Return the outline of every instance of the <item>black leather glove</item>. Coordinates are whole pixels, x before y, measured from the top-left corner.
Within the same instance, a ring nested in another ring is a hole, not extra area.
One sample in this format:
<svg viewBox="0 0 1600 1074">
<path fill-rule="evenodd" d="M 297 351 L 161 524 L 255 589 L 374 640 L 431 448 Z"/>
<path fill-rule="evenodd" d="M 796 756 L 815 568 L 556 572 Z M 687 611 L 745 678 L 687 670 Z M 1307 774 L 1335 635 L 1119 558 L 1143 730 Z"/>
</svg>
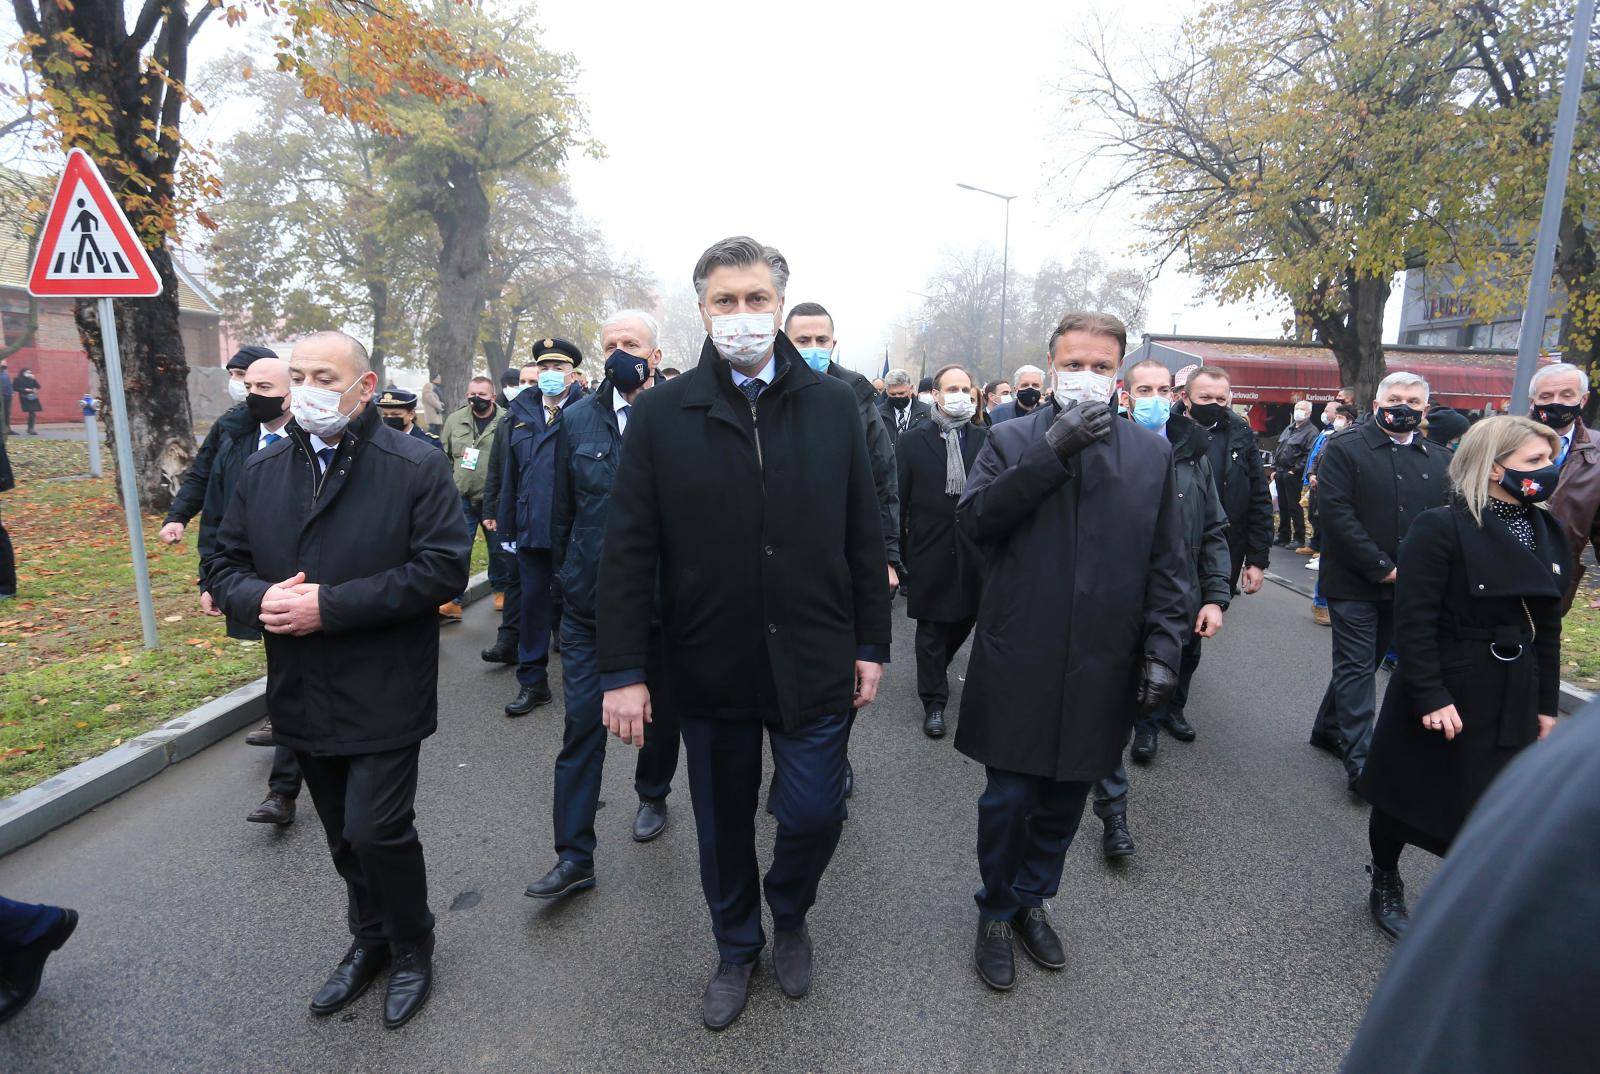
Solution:
<svg viewBox="0 0 1600 1074">
<path fill-rule="evenodd" d="M 1047 431 L 1047 441 L 1063 463 L 1094 443 L 1107 437 L 1112 427 L 1113 413 L 1107 402 L 1091 401 L 1063 410 L 1057 417 Z"/>
<path fill-rule="evenodd" d="M 1147 715 L 1164 705 L 1170 700 L 1177 683 L 1177 675 L 1174 670 L 1155 658 L 1147 657 L 1144 661 L 1136 698 L 1139 715 Z"/>
</svg>

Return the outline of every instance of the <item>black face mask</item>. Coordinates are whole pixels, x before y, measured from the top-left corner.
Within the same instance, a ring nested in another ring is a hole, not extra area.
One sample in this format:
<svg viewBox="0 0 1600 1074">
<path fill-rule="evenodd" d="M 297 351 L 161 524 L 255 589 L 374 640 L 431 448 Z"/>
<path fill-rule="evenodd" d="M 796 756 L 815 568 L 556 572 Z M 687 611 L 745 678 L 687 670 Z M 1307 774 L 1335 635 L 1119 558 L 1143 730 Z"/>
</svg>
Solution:
<svg viewBox="0 0 1600 1074">
<path fill-rule="evenodd" d="M 1016 401 L 1022 408 L 1030 410 L 1036 407 L 1041 399 L 1041 392 L 1038 388 L 1028 387 L 1020 389 L 1016 392 Z"/>
<path fill-rule="evenodd" d="M 1388 431 L 1399 433 L 1406 433 L 1419 427 L 1423 417 L 1422 411 L 1405 404 L 1378 408 L 1378 422 Z"/>
<path fill-rule="evenodd" d="M 1580 418 L 1582 407 L 1576 404 L 1549 403 L 1547 404 L 1536 404 L 1531 407 L 1530 416 L 1535 420 L 1555 430 L 1564 430 Z"/>
<path fill-rule="evenodd" d="M 405 431 L 405 419 L 401 417 L 391 416 L 384 416 L 382 421 L 391 428 L 401 431 Z"/>
<path fill-rule="evenodd" d="M 1215 425 L 1224 419 L 1228 408 L 1225 404 L 1212 402 L 1190 404 L 1188 410 L 1189 416 L 1200 425 L 1208 428 Z"/>
<path fill-rule="evenodd" d="M 265 396 L 250 392 L 245 399 L 247 411 L 252 420 L 259 424 L 266 424 L 281 418 L 284 412 L 285 397 Z"/>
<path fill-rule="evenodd" d="M 491 399 L 484 399 L 480 397 L 473 397 L 469 400 L 472 411 L 480 416 L 488 413 L 494 407 L 494 401 Z"/>
<path fill-rule="evenodd" d="M 1506 467 L 1498 483 L 1506 491 L 1524 505 L 1538 504 L 1548 499 L 1555 491 L 1559 477 L 1559 468 L 1553 464 L 1535 470 L 1521 471 Z"/>
<path fill-rule="evenodd" d="M 649 379 L 650 373 L 648 360 L 618 348 L 607 357 L 604 367 L 605 374 L 616 390 L 626 394 L 636 391 Z"/>
<path fill-rule="evenodd" d="M 910 404 L 911 398 L 910 396 L 901 397 L 889 396 L 889 404 L 896 409 L 904 409 Z"/>
</svg>

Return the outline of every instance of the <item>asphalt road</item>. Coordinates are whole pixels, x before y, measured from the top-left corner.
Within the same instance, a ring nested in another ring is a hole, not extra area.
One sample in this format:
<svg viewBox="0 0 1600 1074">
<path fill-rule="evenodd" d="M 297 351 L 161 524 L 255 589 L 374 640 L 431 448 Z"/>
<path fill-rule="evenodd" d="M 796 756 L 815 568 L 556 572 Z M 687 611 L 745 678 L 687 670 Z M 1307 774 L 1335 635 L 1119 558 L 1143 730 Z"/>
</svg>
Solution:
<svg viewBox="0 0 1600 1074">
<path fill-rule="evenodd" d="M 552 863 L 549 799 L 562 719 L 556 706 L 513 721 L 499 711 L 514 689 L 511 672 L 481 664 L 476 652 L 493 634 L 487 601 L 445 632 L 441 732 L 424 747 L 419 817 L 438 920 L 435 997 L 403 1031 L 384 1031 L 377 988 L 337 1017 L 313 1019 L 305 1003 L 346 946 L 342 892 L 308 801 L 297 824 L 282 832 L 242 822 L 263 794 L 270 755 L 236 736 L 0 862 L 0 890 L 15 898 L 67 903 L 85 915 L 75 938 L 50 963 L 43 990 L 27 1012 L 0 1030 L 0 1071 L 448 1071 L 833 1070 L 1334 1071 L 1390 949 L 1365 916 L 1365 811 L 1347 795 L 1338 764 L 1305 743 L 1328 668 L 1328 639 L 1298 595 L 1271 584 L 1230 611 L 1223 637 L 1208 644 L 1189 709 L 1200 738 L 1190 746 L 1164 739 L 1154 766 L 1135 770 L 1131 818 L 1139 853 L 1116 869 L 1099 858 L 1099 822 L 1087 812 L 1053 911 L 1071 960 L 1060 974 L 1037 969 L 1020 954 L 1018 988 L 992 994 L 972 972 L 975 811 L 982 769 L 920 733 L 909 622 L 900 617 L 885 696 L 858 721 L 852 753 L 859 781 L 846 831 L 811 918 L 818 972 L 809 997 L 789 1002 L 763 968 L 743 1019 L 719 1036 L 699 1026 L 699 994 L 716 958 L 698 882 L 686 780 L 680 771 L 667 834 L 647 846 L 630 842 L 632 751 L 612 743 L 600 816 L 599 887 L 553 907 L 525 899 L 522 888 Z M 1433 863 L 1412 851 L 1402 865 L 1415 894 Z M 759 831 L 770 849 L 771 820 L 763 815 Z"/>
</svg>

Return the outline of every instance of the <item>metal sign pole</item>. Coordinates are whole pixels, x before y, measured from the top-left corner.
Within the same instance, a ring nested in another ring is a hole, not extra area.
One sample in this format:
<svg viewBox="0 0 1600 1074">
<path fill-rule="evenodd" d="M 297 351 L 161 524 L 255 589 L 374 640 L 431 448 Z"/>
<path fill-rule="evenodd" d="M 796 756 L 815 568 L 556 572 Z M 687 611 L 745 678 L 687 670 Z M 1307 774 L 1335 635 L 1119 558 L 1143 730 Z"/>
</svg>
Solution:
<svg viewBox="0 0 1600 1074">
<path fill-rule="evenodd" d="M 102 297 L 98 301 L 108 393 L 112 409 L 114 440 L 118 472 L 129 535 L 145 649 L 158 648 L 156 625 L 133 458 L 112 298 Z"/>
<path fill-rule="evenodd" d="M 1529 389 L 1542 346 L 1548 300 L 1568 171 L 1596 0 L 1578 0 L 1564 82 L 1553 132 L 1551 154 L 1528 295 L 1520 327 L 1518 358 L 1509 413 L 1525 415 L 1529 405 Z"/>
</svg>

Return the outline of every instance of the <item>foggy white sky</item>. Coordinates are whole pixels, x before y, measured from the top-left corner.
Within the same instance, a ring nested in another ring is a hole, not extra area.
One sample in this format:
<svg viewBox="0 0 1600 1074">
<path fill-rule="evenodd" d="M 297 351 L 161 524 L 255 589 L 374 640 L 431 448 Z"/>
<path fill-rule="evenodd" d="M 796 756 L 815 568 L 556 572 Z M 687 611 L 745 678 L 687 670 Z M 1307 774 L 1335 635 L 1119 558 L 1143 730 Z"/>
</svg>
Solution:
<svg viewBox="0 0 1600 1074">
<path fill-rule="evenodd" d="M 1096 215 L 1071 212 L 1060 203 L 1070 191 L 1053 182 L 1048 161 L 1060 161 L 1059 98 L 1049 88 L 1067 76 L 1068 32 L 1105 12 L 1116 13 L 1126 41 L 1157 40 L 1189 5 L 1158 0 L 1127 16 L 1128 5 L 989 0 L 982 4 L 818 1 L 804 4 L 596 3 L 592 0 L 547 0 L 540 9 L 549 45 L 577 54 L 592 131 L 607 146 L 607 159 L 574 163 L 572 181 L 581 210 L 601 224 L 613 246 L 673 284 L 688 281 L 696 255 L 715 238 L 743 232 L 781 248 L 794 270 L 787 301 L 819 300 L 833 312 L 845 360 L 863 372 L 877 369 L 895 320 L 906 320 L 942 250 L 1002 241 L 1003 203 L 956 187 L 959 181 L 1018 196 L 1011 206 L 1011 258 L 1022 271 L 1092 246 L 1110 261 L 1142 268 L 1130 250 L 1137 238 L 1126 210 Z M 1171 268 L 1154 282 L 1147 325 L 1149 331 L 1276 336 L 1288 309 L 1274 305 L 1223 308 L 1197 295 L 1192 281 Z M 1008 338 L 1008 362 L 1026 344 Z"/>
</svg>

